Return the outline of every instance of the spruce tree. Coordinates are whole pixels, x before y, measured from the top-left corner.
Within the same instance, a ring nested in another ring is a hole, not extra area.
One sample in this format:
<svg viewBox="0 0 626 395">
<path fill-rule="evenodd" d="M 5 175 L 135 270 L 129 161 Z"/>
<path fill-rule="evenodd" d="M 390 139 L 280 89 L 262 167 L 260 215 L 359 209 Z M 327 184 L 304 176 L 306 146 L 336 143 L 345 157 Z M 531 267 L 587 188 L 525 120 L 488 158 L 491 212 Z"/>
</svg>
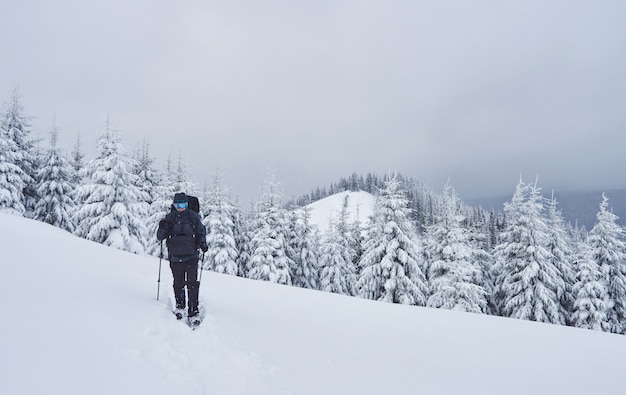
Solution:
<svg viewBox="0 0 626 395">
<path fill-rule="evenodd" d="M 345 241 L 341 232 L 335 227 L 331 223 L 330 228 L 327 232 L 320 248 L 319 266 L 320 274 L 320 282 L 319 289 L 326 292 L 331 292 L 346 295 L 354 295 L 354 292 L 357 279 L 355 272 L 355 268 L 351 261 L 351 254 L 347 249 Z"/>
<path fill-rule="evenodd" d="M 310 210 L 306 208 L 297 208 L 291 211 L 290 236 L 288 243 L 290 247 L 292 266 L 291 270 L 292 276 L 292 283 L 294 286 L 316 290 L 319 286 L 319 272 L 318 265 L 319 253 L 318 236 L 310 224 Z"/>
<path fill-rule="evenodd" d="M 176 168 L 171 168 L 171 173 L 168 175 L 171 181 L 176 192 L 183 192 L 189 195 L 198 196 L 199 189 L 198 185 L 194 180 L 188 169 L 188 166 L 186 162 L 181 153 L 179 156 Z M 168 163 L 168 169 L 170 166 Z"/>
<path fill-rule="evenodd" d="M 525 185 L 520 179 L 511 202 L 505 203 L 505 211 L 508 221 L 508 227 L 501 233 L 499 243 L 494 250 L 495 268 L 498 274 L 495 291 L 499 309 L 501 315 L 514 318 L 560 324 L 564 324 L 565 320 L 558 298 L 558 290 L 564 288 L 563 279 L 558 270 L 554 265 L 550 251 L 548 250 L 549 236 L 548 226 L 543 217 L 543 201 L 536 183 Z"/>
<path fill-rule="evenodd" d="M 288 219 L 285 211 L 282 206 L 281 195 L 278 185 L 275 179 L 275 170 L 270 170 L 264 186 L 262 198 L 256 206 L 254 219 L 251 226 L 250 249 L 250 269 L 248 273 L 248 278 L 288 285 L 292 285 L 292 277 L 290 271 L 292 263 L 286 252 L 287 247 Z"/>
<path fill-rule="evenodd" d="M 426 304 L 427 288 L 424 275 L 418 264 L 419 251 L 415 242 L 416 234 L 412 224 L 409 219 L 408 201 L 400 187 L 398 179 L 394 176 L 389 179 L 376 202 L 373 218 L 364 240 L 364 252 L 359 265 L 362 269 L 356 287 L 356 294 L 363 298 L 388 302 L 423 306 Z"/>
<path fill-rule="evenodd" d="M 445 185 L 443 196 L 442 207 L 442 213 L 435 224 L 427 227 L 425 235 L 425 248 L 429 249 L 428 277 L 431 291 L 426 304 L 428 307 L 441 308 L 470 312 L 486 312 L 488 304 L 487 294 L 482 285 L 483 277 L 481 269 L 478 263 L 473 260 L 478 255 L 469 239 L 469 230 L 461 226 L 463 218 L 458 212 L 458 199 L 454 191 L 449 184 Z"/>
<path fill-rule="evenodd" d="M 147 232 L 146 239 L 146 253 L 155 256 L 159 256 L 161 252 L 165 253 L 166 248 L 156 238 L 156 234 L 159 222 L 171 211 L 173 196 L 177 192 L 169 176 L 170 173 L 167 168 L 164 170 L 159 170 L 154 167 L 154 160 L 150 154 L 150 147 L 145 141 L 140 148 L 137 154 L 136 164 L 133 171 L 140 185 L 138 189 L 142 190 L 142 195 L 148 205 L 144 223 Z M 142 188 L 141 184 L 145 184 Z"/>
<path fill-rule="evenodd" d="M 573 256 L 573 265 L 577 268 L 575 280 L 572 291 L 572 295 L 574 299 L 573 310 L 571 321 L 572 325 L 582 328 L 601 331 L 608 326 L 607 314 L 609 303 L 609 297 L 603 276 L 598 265 L 592 257 L 592 253 L 589 245 L 586 240 L 581 240 L 576 242 L 576 247 Z"/>
<path fill-rule="evenodd" d="M 80 135 L 78 135 L 76 142 L 72 149 L 70 162 L 73 170 L 72 177 L 72 182 L 76 187 L 82 183 L 82 178 L 80 175 L 80 171 L 84 166 L 84 162 L 85 154 L 83 153 L 80 139 Z"/>
<path fill-rule="evenodd" d="M 107 126 L 97 142 L 97 154 L 95 158 L 87 163 L 81 174 L 87 181 L 76 190 L 75 199 L 79 207 L 75 213 L 74 220 L 76 227 L 75 234 L 81 237 L 123 250 L 138 253 L 143 253 L 146 242 L 143 238 L 146 232 L 143 220 L 147 214 L 145 210 L 145 203 L 141 200 L 143 195 L 137 187 L 137 176 L 133 174 L 134 162 L 126 153 L 118 133 L 110 128 L 107 121 Z"/>
<path fill-rule="evenodd" d="M 572 264 L 573 256 L 572 242 L 566 229 L 564 220 L 560 210 L 557 209 L 557 202 L 553 193 L 551 199 L 547 199 L 548 217 L 548 236 L 549 238 L 547 247 L 551 254 L 552 263 L 559 272 L 559 276 L 564 280 L 559 282 L 556 290 L 561 309 L 567 323 L 570 323 L 574 300 L 572 290 L 575 280 L 575 275 Z"/>
<path fill-rule="evenodd" d="M 34 142 L 29 138 L 30 132 L 30 119 L 24 115 L 24 110 L 19 98 L 18 89 L 14 89 L 10 102 L 4 104 L 0 118 L 0 175 L 0 186 L 2 190 L 0 198 L 0 208 L 19 215 L 31 216 L 36 200 L 35 180 L 36 170 L 35 165 Z"/>
<path fill-rule="evenodd" d="M 38 181 L 37 190 L 37 194 L 42 197 L 36 202 L 34 210 L 33 218 L 40 221 L 53 225 L 71 232 L 73 232 L 75 226 L 71 219 L 74 211 L 75 204 L 71 196 L 74 192 L 75 186 L 72 182 L 73 169 L 67 159 L 62 155 L 57 146 L 58 130 L 54 125 L 50 133 L 50 146 L 36 177 Z"/>
<path fill-rule="evenodd" d="M 348 209 L 349 205 L 350 193 L 346 192 L 343 201 L 342 206 L 337 219 L 334 223 L 334 229 L 337 239 L 341 244 L 346 253 L 346 257 L 350 265 L 355 267 L 355 271 L 358 271 L 357 266 L 361 256 L 362 251 L 360 251 L 361 246 L 360 243 L 361 241 L 355 233 L 357 230 L 355 223 L 351 224 L 349 222 L 350 213 Z"/>
<path fill-rule="evenodd" d="M 605 330 L 612 333 L 624 334 L 626 330 L 626 245 L 623 240 L 624 231 L 617 223 L 618 217 L 608 210 L 608 198 L 603 193 L 599 211 L 597 215 L 597 221 L 589 235 L 588 243 L 591 251 L 591 257 L 598 266 L 604 281 L 607 285 L 607 290 L 609 301 Z"/>
<path fill-rule="evenodd" d="M 143 236 L 145 251 L 149 254 L 153 254 L 156 250 L 156 244 L 155 234 L 156 222 L 151 222 L 154 213 L 152 203 L 160 198 L 161 189 L 162 175 L 154 166 L 155 159 L 151 155 L 149 141 L 143 140 L 134 153 L 132 165 L 132 173 L 136 176 L 134 179 L 135 185 L 140 194 L 140 203 L 138 203 L 138 209 L 142 214 L 141 216 L 144 222 L 146 234 Z"/>
<path fill-rule="evenodd" d="M 240 272 L 237 263 L 239 252 L 237 248 L 235 237 L 235 208 L 230 202 L 227 190 L 223 187 L 223 181 L 218 169 L 215 174 L 212 189 L 206 201 L 205 209 L 206 213 L 203 222 L 207 230 L 207 241 L 209 249 L 205 255 L 205 259 L 204 268 L 220 273 L 236 275 Z"/>
<path fill-rule="evenodd" d="M 23 191 L 26 185 L 25 180 L 29 178 L 18 165 L 21 154 L 18 150 L 17 146 L 4 129 L 0 127 L 0 211 L 22 216 L 25 212 Z"/>
<path fill-rule="evenodd" d="M 234 225 L 234 236 L 237 249 L 239 253 L 237 258 L 238 276 L 243 277 L 248 277 L 250 258 L 251 255 L 250 250 L 251 246 L 250 242 L 251 238 L 251 234 L 249 230 L 249 226 L 252 221 L 250 218 L 252 214 L 249 212 L 244 212 L 239 209 L 235 210 L 233 219 Z M 238 207 L 237 203 L 235 206 Z"/>
</svg>

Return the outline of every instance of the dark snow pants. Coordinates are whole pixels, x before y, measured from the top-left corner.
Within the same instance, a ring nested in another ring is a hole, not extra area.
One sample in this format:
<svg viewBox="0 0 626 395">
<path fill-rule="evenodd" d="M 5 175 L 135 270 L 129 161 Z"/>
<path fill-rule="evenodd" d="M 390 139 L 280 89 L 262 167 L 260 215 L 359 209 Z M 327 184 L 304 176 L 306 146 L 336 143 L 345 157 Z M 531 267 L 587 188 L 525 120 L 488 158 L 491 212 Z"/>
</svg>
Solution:
<svg viewBox="0 0 626 395">
<path fill-rule="evenodd" d="M 183 309 L 186 307 L 185 286 L 187 287 L 187 294 L 189 302 L 188 307 L 189 316 L 193 316 L 197 314 L 198 310 L 198 304 L 199 284 L 197 280 L 198 262 L 198 258 L 183 262 L 170 262 L 170 267 L 172 271 L 173 279 L 173 286 L 176 303 L 176 308 Z"/>
</svg>

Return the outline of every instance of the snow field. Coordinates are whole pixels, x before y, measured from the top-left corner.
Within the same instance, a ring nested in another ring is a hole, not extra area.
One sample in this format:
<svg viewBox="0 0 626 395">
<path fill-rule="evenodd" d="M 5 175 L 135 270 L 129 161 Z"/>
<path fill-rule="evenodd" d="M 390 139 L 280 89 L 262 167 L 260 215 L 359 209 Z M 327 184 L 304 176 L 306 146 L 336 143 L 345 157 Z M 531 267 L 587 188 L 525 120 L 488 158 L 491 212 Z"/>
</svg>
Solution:
<svg viewBox="0 0 626 395">
<path fill-rule="evenodd" d="M 172 317 L 171 278 L 167 262 L 163 261 L 160 300 L 156 301 L 158 258 L 135 255 L 90 242 L 48 225 L 19 217 L 0 214 L 0 291 L 6 310 L 0 324 L 0 393 L 5 394 L 253 394 L 551 394 L 626 394 L 626 337 L 568 327 L 444 310 L 389 304 L 206 272 L 202 275 L 201 298 L 208 315 L 196 332 Z"/>
</svg>

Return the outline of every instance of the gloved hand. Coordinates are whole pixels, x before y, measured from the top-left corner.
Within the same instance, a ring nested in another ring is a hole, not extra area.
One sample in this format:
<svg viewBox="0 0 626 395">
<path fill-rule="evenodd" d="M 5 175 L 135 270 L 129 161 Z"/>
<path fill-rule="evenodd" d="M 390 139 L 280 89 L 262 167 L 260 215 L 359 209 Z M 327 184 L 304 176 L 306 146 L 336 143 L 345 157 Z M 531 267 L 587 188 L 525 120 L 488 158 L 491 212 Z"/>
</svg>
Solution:
<svg viewBox="0 0 626 395">
<path fill-rule="evenodd" d="M 207 244 L 203 244 L 199 246 L 201 247 L 199 248 L 203 251 L 201 252 L 207 252 L 208 250 L 208 246 Z"/>
<path fill-rule="evenodd" d="M 165 230 L 169 231 L 171 227 L 171 222 L 164 219 L 159 222 L 159 228 Z"/>
<path fill-rule="evenodd" d="M 159 226 L 157 232 L 157 241 L 161 241 L 169 236 L 171 230 L 171 226 L 172 226 L 171 222 L 164 219 L 159 222 Z"/>
</svg>

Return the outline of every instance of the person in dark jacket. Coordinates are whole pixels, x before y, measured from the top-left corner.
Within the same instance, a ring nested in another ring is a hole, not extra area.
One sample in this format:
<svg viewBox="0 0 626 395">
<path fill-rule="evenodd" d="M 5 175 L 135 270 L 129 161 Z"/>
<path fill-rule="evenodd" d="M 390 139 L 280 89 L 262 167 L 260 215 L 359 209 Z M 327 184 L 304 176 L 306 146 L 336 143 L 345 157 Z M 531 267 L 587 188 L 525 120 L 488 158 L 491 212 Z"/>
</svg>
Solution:
<svg viewBox="0 0 626 395">
<path fill-rule="evenodd" d="M 176 315 L 180 319 L 186 306 L 185 293 L 185 286 L 187 287 L 188 305 L 188 317 L 198 316 L 198 301 L 199 285 L 197 278 L 199 254 L 198 248 L 204 252 L 208 250 L 206 239 L 206 231 L 199 214 L 188 208 L 188 196 L 183 192 L 175 194 L 171 210 L 159 224 L 157 232 L 157 239 L 161 241 L 166 239 L 169 259 L 173 277 L 173 286 L 176 303 Z"/>
</svg>

